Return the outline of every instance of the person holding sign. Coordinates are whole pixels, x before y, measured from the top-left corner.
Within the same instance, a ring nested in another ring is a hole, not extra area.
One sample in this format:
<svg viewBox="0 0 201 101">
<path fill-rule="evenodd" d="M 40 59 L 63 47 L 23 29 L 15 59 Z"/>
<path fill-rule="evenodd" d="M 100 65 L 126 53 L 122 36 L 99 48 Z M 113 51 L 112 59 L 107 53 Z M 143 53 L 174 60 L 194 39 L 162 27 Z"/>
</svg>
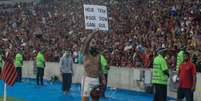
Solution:
<svg viewBox="0 0 201 101">
<path fill-rule="evenodd" d="M 101 71 L 100 56 L 96 47 L 96 43 L 91 43 L 92 38 L 94 38 L 94 36 L 99 32 L 97 31 L 92 33 L 91 33 L 85 41 L 85 43 L 82 50 L 84 54 L 84 66 L 85 74 L 82 80 L 82 85 L 81 89 L 82 89 L 81 91 L 82 101 L 88 101 L 89 99 L 89 95 L 90 97 L 91 92 L 93 89 L 101 84 L 105 84 L 105 81 L 103 72 Z M 94 98 L 100 98 L 98 97 L 92 97 L 92 101 L 97 101 L 99 100 Z M 99 83 L 99 79 L 101 78 L 101 80 Z"/>
</svg>

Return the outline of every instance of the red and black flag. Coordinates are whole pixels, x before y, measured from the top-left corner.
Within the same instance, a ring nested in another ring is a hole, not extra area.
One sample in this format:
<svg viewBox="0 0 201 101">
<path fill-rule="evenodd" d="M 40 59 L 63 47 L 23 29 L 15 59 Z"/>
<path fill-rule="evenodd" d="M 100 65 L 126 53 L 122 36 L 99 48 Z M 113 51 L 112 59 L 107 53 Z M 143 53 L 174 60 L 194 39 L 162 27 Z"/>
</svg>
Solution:
<svg viewBox="0 0 201 101">
<path fill-rule="evenodd" d="M 17 74 L 15 66 L 10 56 L 10 53 L 6 58 L 6 59 L 3 69 L 1 76 L 2 80 L 4 80 L 5 83 L 11 86 L 13 86 L 17 77 Z"/>
</svg>

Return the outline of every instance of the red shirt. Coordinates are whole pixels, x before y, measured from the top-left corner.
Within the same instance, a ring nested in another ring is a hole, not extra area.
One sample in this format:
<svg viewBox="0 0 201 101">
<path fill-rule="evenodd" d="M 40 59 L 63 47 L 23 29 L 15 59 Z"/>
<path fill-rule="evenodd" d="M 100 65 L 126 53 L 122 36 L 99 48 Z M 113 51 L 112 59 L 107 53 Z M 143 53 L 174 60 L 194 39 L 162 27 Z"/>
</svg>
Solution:
<svg viewBox="0 0 201 101">
<path fill-rule="evenodd" d="M 179 74 L 180 81 L 179 82 L 179 87 L 182 88 L 192 88 L 193 84 L 193 77 L 197 76 L 196 75 L 196 68 L 194 64 L 189 61 L 187 62 L 186 62 L 180 65 Z"/>
</svg>

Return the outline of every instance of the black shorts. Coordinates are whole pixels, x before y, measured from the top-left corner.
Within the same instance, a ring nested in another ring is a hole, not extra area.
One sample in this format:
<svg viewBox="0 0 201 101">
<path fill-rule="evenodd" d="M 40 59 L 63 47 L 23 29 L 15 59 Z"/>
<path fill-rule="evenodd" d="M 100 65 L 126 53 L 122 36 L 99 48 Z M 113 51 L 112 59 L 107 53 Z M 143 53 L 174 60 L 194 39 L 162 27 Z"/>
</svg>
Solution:
<svg viewBox="0 0 201 101">
<path fill-rule="evenodd" d="M 193 91 L 189 88 L 178 88 L 177 95 L 177 99 L 182 99 L 186 98 L 186 101 L 193 101 Z"/>
</svg>

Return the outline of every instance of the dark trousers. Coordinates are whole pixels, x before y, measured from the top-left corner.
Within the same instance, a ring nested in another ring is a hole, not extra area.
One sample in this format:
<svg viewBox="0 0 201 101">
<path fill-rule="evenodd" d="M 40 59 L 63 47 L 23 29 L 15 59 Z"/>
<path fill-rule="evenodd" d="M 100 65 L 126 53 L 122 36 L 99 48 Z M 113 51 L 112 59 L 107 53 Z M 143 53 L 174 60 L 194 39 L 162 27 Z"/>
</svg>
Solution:
<svg viewBox="0 0 201 101">
<path fill-rule="evenodd" d="M 69 92 L 71 87 L 72 79 L 72 74 L 70 73 L 62 73 L 62 91 L 66 91 Z"/>
<path fill-rule="evenodd" d="M 189 88 L 178 88 L 177 95 L 177 97 L 178 101 L 182 101 L 182 99 L 186 98 L 186 101 L 193 101 L 193 94 L 194 92 Z"/>
<path fill-rule="evenodd" d="M 154 86 L 154 96 L 153 101 L 166 101 L 167 95 L 167 85 L 156 84 L 152 85 Z"/>
<path fill-rule="evenodd" d="M 44 72 L 44 68 L 37 68 L 37 76 L 36 74 L 37 85 L 43 85 L 43 80 Z"/>
<path fill-rule="evenodd" d="M 1 74 L 2 72 L 2 68 L 0 66 L 0 74 L 1 75 L 3 74 Z M 0 75 L 0 79 L 1 81 L 2 78 Z"/>
<path fill-rule="evenodd" d="M 104 77 L 106 82 L 103 86 L 102 80 L 104 79 L 101 77 L 100 76 L 99 81 L 101 86 L 102 92 L 101 97 L 105 97 L 105 92 L 107 87 L 107 83 L 108 79 L 106 78 L 108 78 L 108 74 L 104 74 Z"/>
<path fill-rule="evenodd" d="M 106 83 L 103 87 L 103 91 L 102 96 L 105 97 L 105 93 L 107 86 L 108 78 L 108 74 L 104 74 L 106 82 Z"/>
<path fill-rule="evenodd" d="M 17 77 L 16 81 L 19 82 L 21 82 L 22 74 L 22 68 L 20 67 L 16 67 Z"/>
</svg>

